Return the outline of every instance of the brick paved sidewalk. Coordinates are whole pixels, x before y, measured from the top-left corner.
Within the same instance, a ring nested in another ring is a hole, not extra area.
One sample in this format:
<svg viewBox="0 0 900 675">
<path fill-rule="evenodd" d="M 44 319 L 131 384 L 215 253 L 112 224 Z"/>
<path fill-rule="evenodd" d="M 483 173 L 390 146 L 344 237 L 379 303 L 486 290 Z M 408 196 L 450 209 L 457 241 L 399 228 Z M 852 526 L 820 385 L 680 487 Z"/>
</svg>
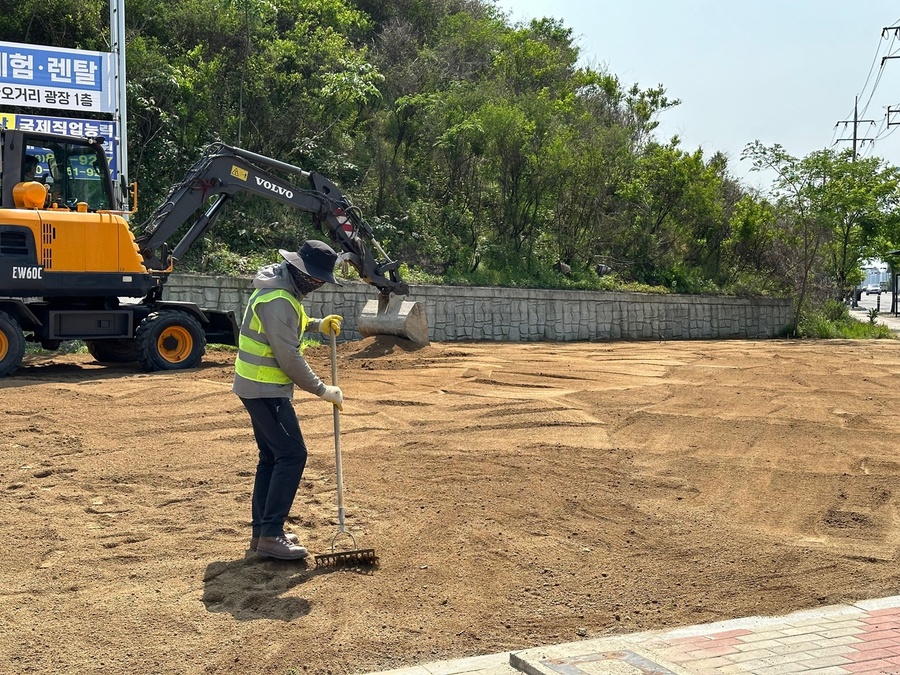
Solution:
<svg viewBox="0 0 900 675">
<path fill-rule="evenodd" d="M 900 596 L 794 613 L 783 617 L 740 619 L 661 632 L 635 634 L 611 639 L 561 645 L 511 654 L 510 665 L 533 675 L 579 675 L 583 673 L 605 673 L 670 675 L 722 675 L 740 673 L 759 675 L 780 675 L 790 673 L 813 673 L 817 675 L 845 675 L 849 673 L 873 673 L 900 674 Z"/>
<path fill-rule="evenodd" d="M 595 639 L 499 654 L 427 664 L 387 672 L 396 675 L 511 675 L 522 672 L 532 675 L 727 675 L 741 673 L 756 675 L 781 675 L 799 673 L 822 675 L 845 675 L 851 673 L 872 673 L 900 675 L 900 596 L 797 612 L 779 617 L 753 617 L 674 629 Z"/>
</svg>

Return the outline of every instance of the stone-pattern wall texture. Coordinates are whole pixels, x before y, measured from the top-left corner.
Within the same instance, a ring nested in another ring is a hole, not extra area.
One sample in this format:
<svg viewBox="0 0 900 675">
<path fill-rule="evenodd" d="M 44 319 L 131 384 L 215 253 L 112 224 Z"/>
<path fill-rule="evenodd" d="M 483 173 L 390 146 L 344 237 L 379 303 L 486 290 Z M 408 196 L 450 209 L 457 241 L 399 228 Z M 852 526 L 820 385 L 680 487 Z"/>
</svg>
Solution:
<svg viewBox="0 0 900 675">
<path fill-rule="evenodd" d="M 790 299 L 719 297 L 715 296 L 661 295 L 624 292 L 600 292 L 420 285 L 413 285 L 408 300 L 424 303 L 431 340 L 565 341 L 610 340 L 761 338 L 781 337 L 792 324 L 793 310 Z M 239 319 L 252 290 L 250 278 L 173 274 L 165 287 L 164 299 L 193 302 L 207 309 L 233 310 Z M 356 319 L 367 301 L 378 297 L 377 288 L 361 282 L 346 282 L 340 287 L 327 285 L 309 296 L 303 303 L 310 317 L 321 317 L 331 313 L 343 315 L 345 322 L 340 339 L 355 340 L 361 337 L 356 328 Z"/>
</svg>

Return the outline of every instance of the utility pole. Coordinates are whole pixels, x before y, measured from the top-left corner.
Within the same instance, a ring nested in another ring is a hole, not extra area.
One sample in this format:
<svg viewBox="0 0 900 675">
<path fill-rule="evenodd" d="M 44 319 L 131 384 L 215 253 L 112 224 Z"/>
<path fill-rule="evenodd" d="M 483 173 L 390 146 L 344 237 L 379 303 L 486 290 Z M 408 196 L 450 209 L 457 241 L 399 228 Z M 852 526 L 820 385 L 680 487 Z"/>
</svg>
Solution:
<svg viewBox="0 0 900 675">
<path fill-rule="evenodd" d="M 886 127 L 896 126 L 899 122 L 891 122 L 891 115 L 900 112 L 900 108 L 893 108 L 888 105 L 886 116 Z M 882 29 L 882 37 L 886 37 L 889 32 L 893 31 L 896 39 L 900 33 L 900 26 L 890 26 Z M 900 58 L 900 56 L 894 55 L 887 55 L 882 58 L 881 65 L 883 67 L 886 61 L 892 59 Z M 896 297 L 892 301 L 892 305 L 895 305 L 894 310 L 896 314 Z"/>
<path fill-rule="evenodd" d="M 900 254 L 900 250 L 896 250 L 888 253 L 890 262 L 889 264 L 891 272 L 891 311 L 896 318 L 898 312 L 898 285 L 898 274 L 895 268 L 895 260 L 894 256 Z M 897 126 L 900 122 L 892 122 L 891 115 L 900 112 L 900 108 L 893 108 L 888 105 L 886 116 L 886 127 Z M 893 31 L 895 38 L 900 34 L 900 26 L 891 26 L 883 28 L 882 33 L 882 37 L 886 37 L 889 32 Z M 889 55 L 882 58 L 881 63 L 882 68 L 887 60 L 899 57 Z"/>
<path fill-rule="evenodd" d="M 854 162 L 857 157 L 857 149 L 858 143 L 869 142 L 873 142 L 875 139 L 867 138 L 859 138 L 858 129 L 860 123 L 865 123 L 876 124 L 875 120 L 867 119 L 858 119 L 858 95 L 855 100 L 853 116 L 853 120 L 846 120 L 838 121 L 838 124 L 844 124 L 846 126 L 852 123 L 853 127 L 852 137 L 848 138 L 838 138 L 835 142 L 844 141 L 853 141 L 853 156 Z"/>
<path fill-rule="evenodd" d="M 883 27 L 882 31 L 882 38 L 886 38 L 889 32 L 893 31 L 896 38 L 900 32 L 900 25 L 896 26 Z M 900 57 L 888 55 L 882 58 L 881 63 L 882 67 L 887 59 L 900 58 Z"/>
<path fill-rule="evenodd" d="M 891 114 L 895 114 L 900 113 L 900 108 L 894 108 L 889 106 L 887 109 L 887 127 L 893 126 L 897 126 L 900 122 L 895 121 L 891 121 Z"/>
</svg>

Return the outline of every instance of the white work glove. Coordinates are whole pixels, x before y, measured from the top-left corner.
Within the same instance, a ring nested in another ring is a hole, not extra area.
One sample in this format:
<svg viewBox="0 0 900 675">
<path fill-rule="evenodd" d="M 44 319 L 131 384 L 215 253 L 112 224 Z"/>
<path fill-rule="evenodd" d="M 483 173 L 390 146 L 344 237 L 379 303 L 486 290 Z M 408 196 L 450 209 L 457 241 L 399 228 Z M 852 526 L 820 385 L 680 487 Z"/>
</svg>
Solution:
<svg viewBox="0 0 900 675">
<path fill-rule="evenodd" d="M 336 406 L 342 412 L 343 396 L 342 390 L 337 386 L 325 385 L 325 390 L 321 397 L 324 400 L 331 403 Z"/>
<path fill-rule="evenodd" d="M 340 334 L 343 317 L 339 315 L 329 315 L 321 319 L 319 326 L 320 332 L 329 336 L 333 333 L 336 337 Z"/>
</svg>

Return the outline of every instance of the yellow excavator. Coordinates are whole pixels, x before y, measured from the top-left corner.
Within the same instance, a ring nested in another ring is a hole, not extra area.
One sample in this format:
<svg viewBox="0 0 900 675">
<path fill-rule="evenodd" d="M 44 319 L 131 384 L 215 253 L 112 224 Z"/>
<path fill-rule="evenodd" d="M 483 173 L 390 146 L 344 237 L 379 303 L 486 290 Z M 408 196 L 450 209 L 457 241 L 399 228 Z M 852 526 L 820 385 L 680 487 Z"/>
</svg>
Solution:
<svg viewBox="0 0 900 675">
<path fill-rule="evenodd" d="M 223 144 L 211 144 L 135 234 L 116 199 L 101 138 L 83 138 L 6 129 L 0 130 L 0 378 L 18 369 L 29 341 L 53 351 L 64 341 L 84 340 L 91 354 L 101 363 L 138 363 L 145 371 L 189 369 L 200 364 L 207 343 L 237 345 L 237 322 L 233 312 L 204 309 L 192 303 L 162 300 L 163 287 L 175 264 L 198 238 L 204 236 L 232 195 L 243 191 L 282 203 L 310 214 L 364 281 L 378 288 L 378 297 L 369 301 L 356 323 L 362 336 L 393 335 L 427 345 L 428 328 L 422 303 L 403 301 L 410 288 L 399 276 L 399 262 L 388 258 L 360 213 L 336 185 L 320 175 L 277 160 Z M 302 181 L 302 188 L 281 177 L 283 173 Z M 368 246 L 382 256 L 378 260 Z"/>
</svg>

